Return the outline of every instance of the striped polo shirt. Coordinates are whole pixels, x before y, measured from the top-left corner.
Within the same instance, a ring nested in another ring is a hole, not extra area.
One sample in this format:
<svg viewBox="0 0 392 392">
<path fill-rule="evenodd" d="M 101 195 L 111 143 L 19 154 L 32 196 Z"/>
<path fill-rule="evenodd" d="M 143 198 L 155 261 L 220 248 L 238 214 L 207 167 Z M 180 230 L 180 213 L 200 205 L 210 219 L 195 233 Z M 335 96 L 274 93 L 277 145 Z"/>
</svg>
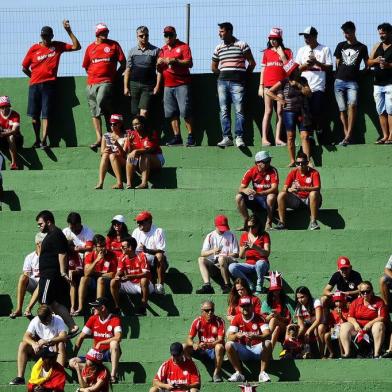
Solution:
<svg viewBox="0 0 392 392">
<path fill-rule="evenodd" d="M 216 47 L 212 57 L 212 61 L 219 63 L 219 68 L 220 72 L 219 77 L 220 80 L 231 80 L 240 81 L 244 80 L 246 73 L 246 60 L 245 56 L 246 52 L 250 51 L 250 48 L 248 44 L 233 37 L 234 41 L 230 43 L 222 42 Z"/>
</svg>

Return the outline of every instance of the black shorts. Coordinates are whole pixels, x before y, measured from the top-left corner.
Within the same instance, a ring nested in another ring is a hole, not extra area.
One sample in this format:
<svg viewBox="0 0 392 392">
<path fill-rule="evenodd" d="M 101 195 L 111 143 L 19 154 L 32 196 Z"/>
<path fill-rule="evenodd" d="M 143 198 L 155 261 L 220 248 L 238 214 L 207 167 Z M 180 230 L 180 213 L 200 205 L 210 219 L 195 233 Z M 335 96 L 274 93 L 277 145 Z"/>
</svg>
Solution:
<svg viewBox="0 0 392 392">
<path fill-rule="evenodd" d="M 56 83 L 55 81 L 50 81 L 41 83 L 34 84 L 29 86 L 28 102 L 28 106 L 27 115 L 34 118 L 38 118 L 47 119 L 52 114 L 55 101 Z"/>
<path fill-rule="evenodd" d="M 20 133 L 18 133 L 14 135 L 14 136 L 16 147 L 17 149 L 21 149 L 23 146 L 24 139 L 22 134 Z M 9 145 L 7 136 L 4 138 L 0 138 L 0 148 L 8 148 Z"/>
<path fill-rule="evenodd" d="M 70 286 L 63 277 L 55 278 L 45 278 L 41 277 L 39 281 L 39 290 L 38 299 L 39 303 L 44 304 L 50 305 L 54 302 L 67 306 L 69 299 Z"/>
</svg>

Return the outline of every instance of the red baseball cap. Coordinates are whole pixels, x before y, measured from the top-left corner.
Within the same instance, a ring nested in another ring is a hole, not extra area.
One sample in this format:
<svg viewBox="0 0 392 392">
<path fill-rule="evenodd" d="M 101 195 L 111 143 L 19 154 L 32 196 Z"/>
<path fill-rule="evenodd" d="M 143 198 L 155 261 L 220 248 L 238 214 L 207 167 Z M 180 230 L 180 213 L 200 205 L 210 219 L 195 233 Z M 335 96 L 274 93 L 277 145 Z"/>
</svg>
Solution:
<svg viewBox="0 0 392 392">
<path fill-rule="evenodd" d="M 166 26 L 163 31 L 163 33 L 171 33 L 176 34 L 176 31 L 174 27 L 172 26 Z"/>
<path fill-rule="evenodd" d="M 345 294 L 339 291 L 338 291 L 334 293 L 332 298 L 333 302 L 338 301 L 346 302 L 346 298 Z"/>
<path fill-rule="evenodd" d="M 273 27 L 270 31 L 269 35 L 268 36 L 269 39 L 276 38 L 282 38 L 283 33 L 282 29 L 275 27 Z"/>
<path fill-rule="evenodd" d="M 299 66 L 299 64 L 295 62 L 295 61 L 291 59 L 287 63 L 283 65 L 283 68 L 287 75 L 288 76 L 290 76 L 292 72 L 294 72 Z"/>
<path fill-rule="evenodd" d="M 243 307 L 244 306 L 252 305 L 252 302 L 251 297 L 247 296 L 243 296 L 245 297 L 241 297 L 239 301 L 239 306 Z"/>
<path fill-rule="evenodd" d="M 349 258 L 345 256 L 339 256 L 337 260 L 337 266 L 339 270 L 343 268 L 347 268 L 352 266 L 351 265 Z"/>
<path fill-rule="evenodd" d="M 269 291 L 278 291 L 282 289 L 282 277 L 281 273 L 272 271 L 270 271 L 269 276 L 270 284 Z"/>
<path fill-rule="evenodd" d="M 136 221 L 141 221 L 148 220 L 152 219 L 152 216 L 150 212 L 148 211 L 142 211 L 133 219 Z"/>
<path fill-rule="evenodd" d="M 95 32 L 96 36 L 97 36 L 104 32 L 109 33 L 109 30 L 106 24 L 104 23 L 99 23 L 96 25 Z"/>
<path fill-rule="evenodd" d="M 95 363 L 102 363 L 103 359 L 103 353 L 93 348 L 91 348 L 86 355 L 86 359 L 87 359 Z"/>
<path fill-rule="evenodd" d="M 8 96 L 0 96 L 0 107 L 7 107 L 11 106 L 10 99 Z"/>
<path fill-rule="evenodd" d="M 120 114 L 112 114 L 110 118 L 110 123 L 118 123 L 123 122 L 123 116 Z"/>
<path fill-rule="evenodd" d="M 230 230 L 230 228 L 228 224 L 228 218 L 224 215 L 217 215 L 215 218 L 214 222 L 215 226 L 219 231 L 224 232 Z"/>
</svg>

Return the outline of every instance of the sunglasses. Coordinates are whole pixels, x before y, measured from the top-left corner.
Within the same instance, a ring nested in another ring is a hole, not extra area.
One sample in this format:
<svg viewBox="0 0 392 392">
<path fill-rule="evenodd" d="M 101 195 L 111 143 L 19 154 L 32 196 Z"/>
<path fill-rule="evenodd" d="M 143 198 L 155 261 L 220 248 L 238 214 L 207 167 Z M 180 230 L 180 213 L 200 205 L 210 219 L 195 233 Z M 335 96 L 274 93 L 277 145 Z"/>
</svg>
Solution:
<svg viewBox="0 0 392 392">
<path fill-rule="evenodd" d="M 369 294 L 373 291 L 369 289 L 367 290 L 361 290 L 360 292 L 362 295 Z"/>
<path fill-rule="evenodd" d="M 164 33 L 164 37 L 166 38 L 170 38 L 174 37 L 174 33 Z"/>
<path fill-rule="evenodd" d="M 121 123 L 111 123 L 110 125 L 111 127 L 116 126 L 117 126 Z"/>
<path fill-rule="evenodd" d="M 214 308 L 208 308 L 206 309 L 202 309 L 203 311 L 207 313 L 214 312 Z"/>
<path fill-rule="evenodd" d="M 115 225 L 120 226 L 118 225 L 122 225 L 122 222 L 114 221 L 112 221 L 112 225 L 114 226 Z"/>
<path fill-rule="evenodd" d="M 137 36 L 140 38 L 148 37 L 150 35 L 148 34 L 141 34 Z"/>
<path fill-rule="evenodd" d="M 299 161 L 295 162 L 295 165 L 298 166 L 306 166 L 308 163 L 308 161 L 302 161 L 298 162 Z"/>
<path fill-rule="evenodd" d="M 256 164 L 260 164 L 261 163 L 266 164 L 270 162 L 269 158 L 268 160 L 265 160 L 255 161 Z"/>
</svg>

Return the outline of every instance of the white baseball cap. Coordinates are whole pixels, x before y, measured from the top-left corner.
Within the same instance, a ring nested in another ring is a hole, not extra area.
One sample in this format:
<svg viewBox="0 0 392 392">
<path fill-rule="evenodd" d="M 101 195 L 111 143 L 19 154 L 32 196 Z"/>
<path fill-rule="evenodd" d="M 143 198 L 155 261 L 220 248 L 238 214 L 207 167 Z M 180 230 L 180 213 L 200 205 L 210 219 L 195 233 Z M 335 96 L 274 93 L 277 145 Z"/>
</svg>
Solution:
<svg viewBox="0 0 392 392">
<path fill-rule="evenodd" d="M 255 154 L 255 162 L 265 161 L 267 160 L 271 160 L 272 157 L 268 151 L 260 151 Z"/>
<path fill-rule="evenodd" d="M 122 223 L 125 223 L 125 217 L 122 215 L 117 215 L 112 218 L 112 222 L 115 221 Z"/>
</svg>

